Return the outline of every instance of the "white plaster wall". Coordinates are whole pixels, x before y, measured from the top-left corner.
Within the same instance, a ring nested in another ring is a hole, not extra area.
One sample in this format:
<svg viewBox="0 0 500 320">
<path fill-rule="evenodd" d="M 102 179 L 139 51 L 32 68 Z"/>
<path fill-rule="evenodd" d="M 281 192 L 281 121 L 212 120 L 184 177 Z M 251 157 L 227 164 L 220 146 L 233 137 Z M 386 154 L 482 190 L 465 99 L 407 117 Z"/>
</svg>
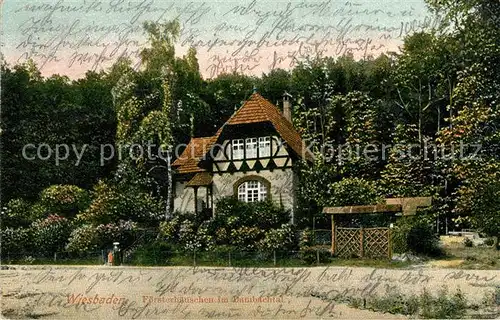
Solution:
<svg viewBox="0 0 500 320">
<path fill-rule="evenodd" d="M 233 192 L 234 184 L 240 179 L 246 176 L 253 175 L 259 176 L 270 182 L 271 186 L 270 194 L 273 201 L 279 205 L 280 201 L 286 209 L 290 210 L 292 214 L 292 223 L 296 205 L 296 176 L 290 168 L 284 170 L 280 169 L 276 169 L 272 171 L 268 170 L 263 170 L 258 172 L 254 171 L 240 172 L 236 172 L 232 174 L 228 173 L 219 174 L 214 172 L 213 181 L 213 186 L 214 208 L 215 208 L 217 200 L 223 197 L 233 196 Z"/>
<path fill-rule="evenodd" d="M 191 187 L 186 187 L 186 182 L 175 182 L 175 189 L 176 187 L 174 202 L 174 209 L 183 212 L 193 212 L 193 214 L 195 210 L 194 193 L 194 189 Z M 202 208 L 202 203 L 206 201 L 206 191 L 207 193 L 206 187 L 199 187 L 197 192 L 198 210 L 200 211 Z"/>
</svg>

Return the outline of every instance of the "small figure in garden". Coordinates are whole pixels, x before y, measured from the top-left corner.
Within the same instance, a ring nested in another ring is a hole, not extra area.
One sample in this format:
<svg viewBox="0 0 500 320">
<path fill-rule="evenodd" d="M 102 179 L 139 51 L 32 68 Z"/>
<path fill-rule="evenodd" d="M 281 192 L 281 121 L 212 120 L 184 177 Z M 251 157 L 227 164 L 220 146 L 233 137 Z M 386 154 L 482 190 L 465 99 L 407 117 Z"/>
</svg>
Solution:
<svg viewBox="0 0 500 320">
<path fill-rule="evenodd" d="M 110 251 L 108 253 L 108 259 L 107 264 L 111 266 L 112 264 L 113 266 L 113 253 L 114 252 Z"/>
<path fill-rule="evenodd" d="M 113 261 L 112 265 L 116 266 L 121 265 L 121 258 L 120 251 L 121 251 L 119 247 L 119 242 L 114 242 L 113 245 L 114 245 L 113 252 Z"/>
</svg>

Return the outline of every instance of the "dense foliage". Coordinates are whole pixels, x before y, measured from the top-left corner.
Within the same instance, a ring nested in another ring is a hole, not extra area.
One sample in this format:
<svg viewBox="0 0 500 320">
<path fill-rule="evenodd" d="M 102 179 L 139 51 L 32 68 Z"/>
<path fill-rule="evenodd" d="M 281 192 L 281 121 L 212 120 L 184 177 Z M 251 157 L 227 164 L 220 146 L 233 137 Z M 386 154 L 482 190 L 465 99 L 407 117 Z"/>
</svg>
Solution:
<svg viewBox="0 0 500 320">
<path fill-rule="evenodd" d="M 430 8 L 444 16 L 444 24 L 436 29 L 407 36 L 399 53 L 356 61 L 352 56 L 315 58 L 302 61 L 290 70 L 273 70 L 258 77 L 235 74 L 223 74 L 211 79 L 202 79 L 195 51 L 192 47 L 182 58 L 174 53 L 181 26 L 175 21 L 163 24 L 148 23 L 144 26 L 150 42 L 141 54 L 142 68 L 136 71 L 127 59 L 119 59 L 108 71 L 88 72 L 83 79 L 74 80 L 58 75 L 43 77 L 33 62 L 12 66 L 1 64 L 1 136 L 2 234 L 3 250 L 22 250 L 24 239 L 33 239 L 33 249 L 43 251 L 68 249 L 79 251 L 101 248 L 116 237 L 130 244 L 134 230 L 140 227 L 155 228 L 159 226 L 164 239 L 180 244 L 187 249 L 207 249 L 216 245 L 233 246 L 242 250 L 275 249 L 278 241 L 283 248 L 292 248 L 292 229 L 284 212 L 269 202 L 248 205 L 228 198 L 218 204 L 215 218 L 207 220 L 172 212 L 172 177 L 169 148 L 194 136 L 211 136 L 256 88 L 265 97 L 274 103 L 280 102 L 284 90 L 293 95 L 293 122 L 316 156 L 315 163 L 299 163 L 295 169 L 299 176 L 298 227 L 310 226 L 314 217 L 327 205 L 373 204 L 388 196 L 434 196 L 433 207 L 421 219 L 431 224 L 439 222 L 441 233 L 445 225 L 455 228 L 473 227 L 490 236 L 500 235 L 500 130 L 499 94 L 500 90 L 500 36 L 498 32 L 500 3 L 486 0 L 469 1 L 427 0 Z M 126 147 L 134 144 L 146 147 L 149 142 L 161 148 L 141 153 Z M 431 236 L 424 228 L 416 228 L 415 238 Z M 103 145 L 107 159 L 102 161 Z"/>
<path fill-rule="evenodd" d="M 251 203 L 243 203 L 232 197 L 217 200 L 215 214 L 211 219 L 204 219 L 189 213 L 188 214 L 176 213 L 173 218 L 160 223 L 160 234 L 164 241 L 176 244 L 185 250 L 193 251 L 212 250 L 216 247 L 230 247 L 238 251 L 250 251 L 261 250 L 269 252 L 276 250 L 293 250 L 297 244 L 294 227 L 289 224 L 290 220 L 289 213 L 270 201 Z"/>
</svg>

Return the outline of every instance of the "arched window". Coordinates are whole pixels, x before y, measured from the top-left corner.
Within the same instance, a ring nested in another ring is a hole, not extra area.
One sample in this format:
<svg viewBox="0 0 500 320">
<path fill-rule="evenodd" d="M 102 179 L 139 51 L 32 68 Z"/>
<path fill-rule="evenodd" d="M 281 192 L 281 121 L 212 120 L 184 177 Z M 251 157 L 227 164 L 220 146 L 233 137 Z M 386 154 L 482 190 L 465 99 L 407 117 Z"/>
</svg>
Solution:
<svg viewBox="0 0 500 320">
<path fill-rule="evenodd" d="M 238 186 L 237 191 L 239 200 L 245 202 L 253 202 L 262 201 L 266 200 L 268 193 L 268 186 L 262 182 L 258 180 L 250 180 L 243 182 Z"/>
</svg>

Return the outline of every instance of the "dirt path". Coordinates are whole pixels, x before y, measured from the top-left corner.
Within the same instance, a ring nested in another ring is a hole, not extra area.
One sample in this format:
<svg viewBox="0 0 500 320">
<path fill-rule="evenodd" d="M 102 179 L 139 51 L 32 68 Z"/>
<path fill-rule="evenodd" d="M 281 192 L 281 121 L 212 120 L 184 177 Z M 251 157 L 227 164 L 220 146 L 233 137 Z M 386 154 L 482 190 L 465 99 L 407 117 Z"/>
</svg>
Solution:
<svg viewBox="0 0 500 320">
<path fill-rule="evenodd" d="M 0 272 L 2 292 L 2 313 L 5 318 L 90 319 L 196 319 L 205 318 L 226 319 L 230 318 L 245 319 L 279 318 L 288 319 L 340 318 L 345 319 L 398 319 L 402 316 L 350 308 L 345 300 L 354 297 L 362 299 L 398 291 L 406 295 L 412 295 L 425 289 L 436 293 L 445 286 L 451 292 L 460 288 L 469 301 L 480 301 L 497 286 L 500 286 L 500 270 L 480 271 L 430 268 L 414 269 L 385 269 L 338 267 L 290 268 L 261 269 L 253 268 L 211 268 L 165 267 L 144 268 L 132 267 L 70 266 L 12 266 Z"/>
</svg>

